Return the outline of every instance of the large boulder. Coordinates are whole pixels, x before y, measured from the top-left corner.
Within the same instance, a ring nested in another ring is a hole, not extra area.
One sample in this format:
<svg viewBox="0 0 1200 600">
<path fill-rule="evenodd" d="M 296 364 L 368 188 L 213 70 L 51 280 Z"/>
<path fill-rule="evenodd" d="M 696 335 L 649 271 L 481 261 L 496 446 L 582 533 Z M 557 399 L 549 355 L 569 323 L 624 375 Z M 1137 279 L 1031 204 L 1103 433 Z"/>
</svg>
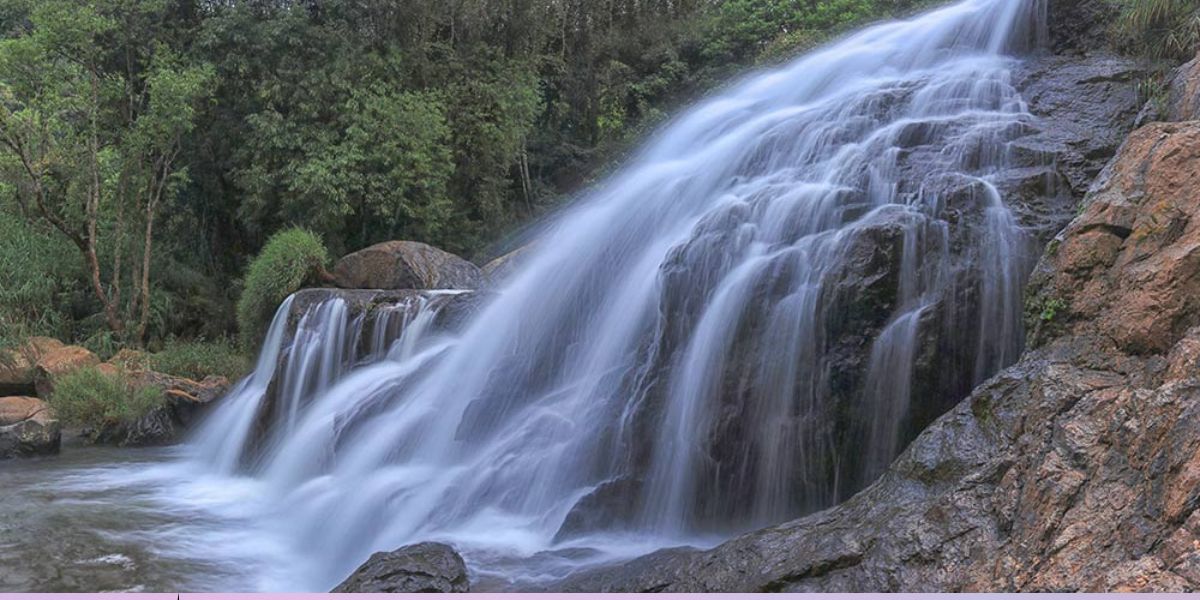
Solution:
<svg viewBox="0 0 1200 600">
<path fill-rule="evenodd" d="M 334 589 L 331 593 L 464 593 L 469 591 L 469 580 L 466 566 L 462 558 L 453 548 L 444 544 L 427 542 L 400 548 L 391 552 L 380 552 L 373 555 L 348 578 Z"/>
<path fill-rule="evenodd" d="M 37 398 L 25 397 L 0 397 L 0 459 L 55 454 L 59 451 L 61 443 L 61 428 L 48 405 Z"/>
<path fill-rule="evenodd" d="M 1196 58 L 1175 70 L 1168 96 L 1167 119 L 1173 121 L 1184 121 L 1200 119 L 1200 53 Z"/>
<path fill-rule="evenodd" d="M 332 273 L 335 284 L 343 289 L 422 290 L 442 289 L 451 290 L 469 290 L 479 288 L 485 279 L 481 270 L 473 264 L 459 257 L 423 243 L 408 241 L 390 241 L 377 244 L 343 257 L 335 266 Z"/>
<path fill-rule="evenodd" d="M 1039 321 L 1037 348 L 987 383 L 926 430 L 876 483 L 845 503 L 805 518 L 745 535 L 710 550 L 669 549 L 623 564 L 579 574 L 556 587 L 564 591 L 783 591 L 787 592 L 1128 591 L 1182 592 L 1200 590 L 1200 340 L 1200 184 L 1200 122 L 1150 125 L 1132 134 L 1086 200 L 1086 207 L 1046 252 L 1032 282 L 1031 319 Z"/>
<path fill-rule="evenodd" d="M 55 339 L 43 337 L 31 337 L 18 346 L 2 353 L 0 357 L 0 396 L 13 395 L 27 395 L 35 393 L 35 366 L 40 359 L 48 353 L 62 348 L 65 344 Z"/>
<path fill-rule="evenodd" d="M 49 398 L 53 391 L 53 382 L 55 378 L 84 368 L 100 366 L 101 362 L 95 354 L 85 348 L 78 346 L 65 346 L 48 351 L 41 356 L 34 367 L 34 385 L 39 398 Z"/>
</svg>

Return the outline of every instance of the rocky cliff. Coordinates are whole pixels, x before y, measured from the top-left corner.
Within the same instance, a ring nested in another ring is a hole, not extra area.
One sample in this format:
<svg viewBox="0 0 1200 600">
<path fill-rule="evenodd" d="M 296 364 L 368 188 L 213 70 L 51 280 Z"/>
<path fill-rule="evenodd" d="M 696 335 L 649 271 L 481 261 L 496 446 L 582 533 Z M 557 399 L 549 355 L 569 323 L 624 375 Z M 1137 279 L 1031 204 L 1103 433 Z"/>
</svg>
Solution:
<svg viewBox="0 0 1200 600">
<path fill-rule="evenodd" d="M 673 549 L 568 579 L 559 588 L 572 591 L 1189 591 L 1200 587 L 1200 360 L 1200 119 L 1200 60 L 1177 71 L 1166 116 L 1177 122 L 1149 124 L 1131 133 L 1086 194 L 1079 214 L 1049 245 L 1032 278 L 1028 306 L 1031 346 L 1019 362 L 975 390 L 967 399 L 927 428 L 880 480 L 844 504 L 809 517 L 739 537 L 711 550 Z M 1097 127 L 1093 147 L 1049 141 L 1072 188 L 1078 190 L 1096 173 L 1076 156 L 1094 161 L 1133 118 L 1131 111 L 1113 112 L 1073 86 L 1108 85 L 1109 94 L 1134 85 L 1137 70 L 1116 58 L 1078 49 L 1091 33 L 1055 34 L 1056 54 L 1029 62 L 1022 75 L 1031 106 L 1069 119 L 1043 129 L 1053 134 L 1082 126 Z M 1089 3 L 1059 2 L 1054 11 L 1087 11 Z"/>
</svg>

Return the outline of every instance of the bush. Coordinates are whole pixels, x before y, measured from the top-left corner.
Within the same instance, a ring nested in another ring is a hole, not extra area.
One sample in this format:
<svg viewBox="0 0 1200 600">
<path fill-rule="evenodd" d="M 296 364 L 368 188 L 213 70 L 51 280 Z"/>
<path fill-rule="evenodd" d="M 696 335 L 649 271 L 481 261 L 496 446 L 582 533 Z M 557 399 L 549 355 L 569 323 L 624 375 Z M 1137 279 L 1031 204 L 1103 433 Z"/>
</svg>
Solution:
<svg viewBox="0 0 1200 600">
<path fill-rule="evenodd" d="M 237 309 L 239 330 L 244 347 L 249 348 L 256 345 L 278 306 L 287 296 L 301 288 L 304 283 L 323 271 L 329 260 L 327 250 L 319 238 L 311 232 L 301 228 L 292 228 L 280 232 L 271 237 L 259 255 L 251 262 L 245 278 L 244 287 Z"/>
<path fill-rule="evenodd" d="M 210 375 L 220 375 L 234 382 L 249 372 L 250 360 L 229 341 L 205 341 L 183 342 L 171 341 L 162 350 L 149 357 L 149 365 L 153 370 L 170 375 L 200 380 Z"/>
<path fill-rule="evenodd" d="M 163 392 L 155 386 L 143 386 L 123 372 L 106 373 L 93 366 L 65 374 L 55 379 L 53 391 L 48 401 L 61 421 L 68 425 L 98 429 L 108 425 L 133 422 L 149 413 L 163 404 Z"/>
</svg>

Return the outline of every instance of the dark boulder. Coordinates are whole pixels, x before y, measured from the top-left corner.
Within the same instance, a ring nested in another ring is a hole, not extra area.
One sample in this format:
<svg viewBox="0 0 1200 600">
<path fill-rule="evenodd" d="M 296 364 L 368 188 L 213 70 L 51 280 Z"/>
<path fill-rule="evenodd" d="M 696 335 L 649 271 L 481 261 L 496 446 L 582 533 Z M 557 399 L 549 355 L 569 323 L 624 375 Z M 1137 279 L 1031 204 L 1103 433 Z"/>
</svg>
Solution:
<svg viewBox="0 0 1200 600">
<path fill-rule="evenodd" d="M 343 582 L 333 589 L 331 593 L 465 593 L 469 591 L 469 580 L 466 566 L 461 556 L 452 548 L 444 544 L 427 542 L 400 548 L 390 552 L 380 552 L 373 555 Z"/>
<path fill-rule="evenodd" d="M 423 243 L 408 241 L 389 241 L 372 246 L 345 256 L 335 266 L 332 273 L 335 284 L 344 289 L 423 290 L 443 289 L 448 290 L 471 290 L 480 288 L 485 279 L 481 270 L 473 264 L 459 257 Z"/>
<path fill-rule="evenodd" d="M 0 398 L 0 459 L 58 454 L 61 444 L 61 428 L 48 405 L 36 398 L 25 397 Z"/>
</svg>

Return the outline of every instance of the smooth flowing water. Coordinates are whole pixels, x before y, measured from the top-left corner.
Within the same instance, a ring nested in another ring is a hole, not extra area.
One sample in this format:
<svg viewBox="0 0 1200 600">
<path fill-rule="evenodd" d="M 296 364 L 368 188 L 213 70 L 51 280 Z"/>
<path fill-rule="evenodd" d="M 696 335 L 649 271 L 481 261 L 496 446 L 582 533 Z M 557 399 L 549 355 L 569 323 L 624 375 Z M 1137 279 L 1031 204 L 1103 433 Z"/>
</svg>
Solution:
<svg viewBox="0 0 1200 600">
<path fill-rule="evenodd" d="M 658 134 L 628 166 L 555 219 L 518 268 L 461 328 L 435 326 L 450 294 L 432 294 L 366 316 L 336 298 L 296 312 L 289 299 L 270 329 L 256 373 L 226 397 L 182 457 L 129 484 L 155 487 L 156 502 L 206 510 L 215 536 L 232 535 L 226 549 L 266 564 L 249 577 L 211 587 L 318 590 L 330 588 L 375 551 L 426 540 L 450 541 L 464 551 L 478 579 L 494 582 L 552 579 L 577 566 L 686 543 L 708 545 L 738 531 L 782 521 L 838 503 L 876 478 L 923 424 L 915 415 L 944 410 L 975 384 L 1015 360 L 1022 347 L 1021 294 L 1037 245 L 1016 220 L 993 176 L 1011 165 L 1008 145 L 1032 119 L 1009 77 L 1017 57 L 1039 43 L 1045 5 L 1035 0 L 968 0 L 908 21 L 880 25 L 737 85 L 694 108 Z M 232 541 L 250 531 L 261 541 L 243 547 Z M 205 517 L 188 517 L 187 529 L 204 530 Z"/>
</svg>

